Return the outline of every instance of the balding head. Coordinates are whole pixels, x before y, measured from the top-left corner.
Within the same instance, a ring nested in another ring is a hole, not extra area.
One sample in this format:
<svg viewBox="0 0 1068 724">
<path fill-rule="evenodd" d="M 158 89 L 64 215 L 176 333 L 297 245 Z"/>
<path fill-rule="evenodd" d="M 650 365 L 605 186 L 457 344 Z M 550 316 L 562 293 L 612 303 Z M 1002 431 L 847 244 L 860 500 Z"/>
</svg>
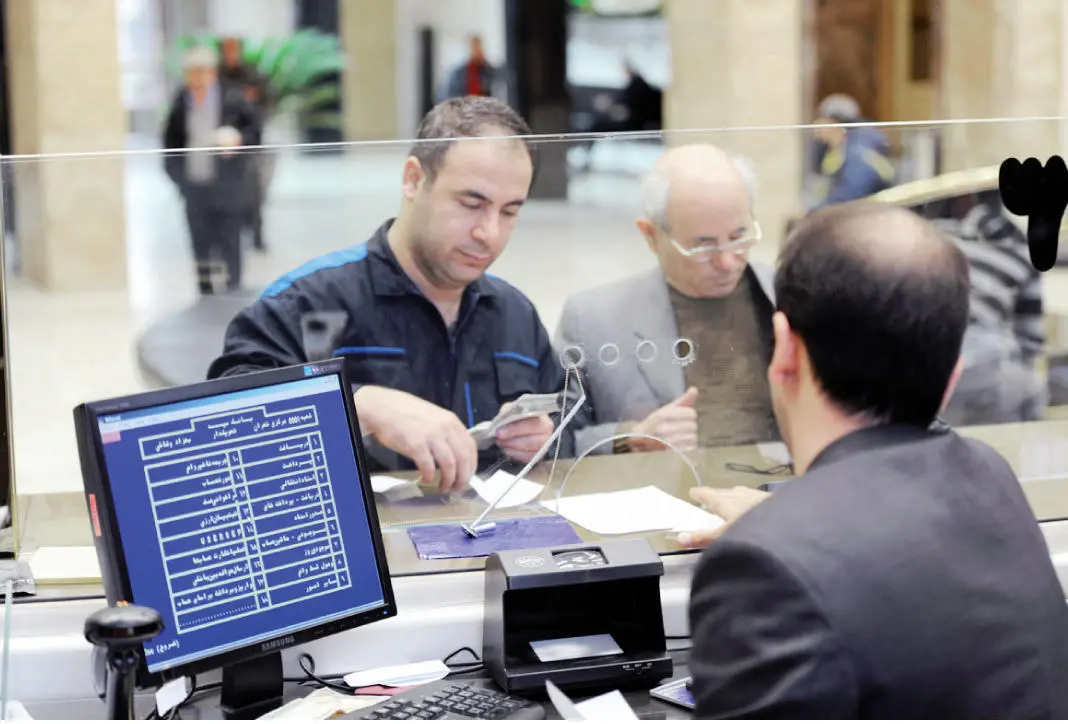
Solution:
<svg viewBox="0 0 1068 724">
<path fill-rule="evenodd" d="M 660 157 L 645 179 L 643 186 L 643 210 L 647 219 L 667 231 L 671 225 L 671 211 L 696 203 L 707 202 L 711 198 L 731 196 L 744 192 L 751 214 L 755 195 L 755 176 L 746 160 L 731 155 L 711 144 L 693 144 L 673 148 Z"/>
<path fill-rule="evenodd" d="M 862 201 L 828 207 L 812 214 L 798 225 L 783 250 L 780 261 L 782 267 L 791 266 L 797 257 L 832 263 L 845 274 L 852 270 L 889 283 L 910 285 L 919 280 L 950 282 L 962 273 L 966 295 L 968 268 L 966 258 L 953 242 L 943 236 L 933 224 L 905 208 Z"/>
<path fill-rule="evenodd" d="M 646 178 L 643 187 L 643 216 L 638 222 L 638 227 L 657 256 L 668 282 L 680 292 L 691 297 L 723 297 L 733 292 L 747 265 L 748 242 L 759 237 L 752 210 L 755 187 L 755 178 L 746 162 L 712 145 L 695 144 L 673 148 L 660 158 Z"/>
<path fill-rule="evenodd" d="M 829 401 L 847 414 L 860 414 L 876 421 L 927 427 L 940 411 L 959 359 L 964 332 L 968 323 L 970 280 L 967 260 L 953 242 L 941 236 L 934 226 L 906 209 L 861 202 L 830 207 L 800 221 L 782 253 L 775 283 L 777 306 L 794 334 L 803 342 L 815 382 Z"/>
</svg>

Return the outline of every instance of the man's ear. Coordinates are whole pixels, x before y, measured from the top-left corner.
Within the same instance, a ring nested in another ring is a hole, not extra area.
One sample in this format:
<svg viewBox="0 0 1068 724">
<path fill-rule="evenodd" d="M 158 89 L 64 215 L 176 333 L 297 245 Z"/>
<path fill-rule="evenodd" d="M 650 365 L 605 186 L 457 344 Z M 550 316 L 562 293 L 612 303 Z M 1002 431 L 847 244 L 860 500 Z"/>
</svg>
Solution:
<svg viewBox="0 0 1068 724">
<path fill-rule="evenodd" d="M 939 414 L 943 413 L 951 399 L 956 387 L 958 384 L 963 371 L 963 356 L 957 362 L 952 373 L 943 396 L 941 405 L 939 409 Z"/>
<path fill-rule="evenodd" d="M 657 237 L 657 231 L 656 227 L 651 221 L 643 217 L 636 220 L 635 225 L 643 236 L 651 251 L 655 254 L 659 253 Z"/>
<path fill-rule="evenodd" d="M 799 339 L 792 329 L 786 316 L 780 311 L 776 311 L 772 318 L 773 327 L 774 349 L 768 371 L 769 383 L 781 387 L 791 379 L 796 377 L 800 368 L 800 361 L 801 345 Z"/>
<path fill-rule="evenodd" d="M 405 162 L 402 173 L 402 194 L 405 199 L 411 200 L 417 195 L 426 178 L 426 174 L 419 160 L 413 156 L 409 156 Z"/>
</svg>

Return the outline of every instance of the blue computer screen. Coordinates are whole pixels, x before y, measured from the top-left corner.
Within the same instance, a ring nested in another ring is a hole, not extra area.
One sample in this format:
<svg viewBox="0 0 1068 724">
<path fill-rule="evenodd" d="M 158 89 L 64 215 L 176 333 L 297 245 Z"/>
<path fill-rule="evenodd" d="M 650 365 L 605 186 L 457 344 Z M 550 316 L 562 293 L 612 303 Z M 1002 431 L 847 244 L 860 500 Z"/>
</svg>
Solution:
<svg viewBox="0 0 1068 724">
<path fill-rule="evenodd" d="M 384 595 L 339 377 L 327 375 L 97 418 L 134 602 L 159 610 L 166 625 L 165 632 L 145 645 L 147 667 L 152 673 L 383 605 Z"/>
</svg>

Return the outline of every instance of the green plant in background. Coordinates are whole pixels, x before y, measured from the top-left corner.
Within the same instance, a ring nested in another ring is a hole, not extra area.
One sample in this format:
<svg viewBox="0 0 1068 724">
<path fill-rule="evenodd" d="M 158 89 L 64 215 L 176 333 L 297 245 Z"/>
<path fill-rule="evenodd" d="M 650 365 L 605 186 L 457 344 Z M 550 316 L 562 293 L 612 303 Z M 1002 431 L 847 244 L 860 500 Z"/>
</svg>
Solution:
<svg viewBox="0 0 1068 724">
<path fill-rule="evenodd" d="M 583 14 L 609 17 L 616 16 L 646 15 L 663 13 L 666 0 L 570 0 L 570 6 L 576 11 Z"/>
<path fill-rule="evenodd" d="M 345 59 L 338 37 L 312 29 L 303 29 L 288 37 L 259 40 L 243 38 L 243 61 L 259 74 L 266 86 L 266 109 L 268 117 L 291 113 L 299 116 L 304 126 L 310 128 L 341 129 L 342 115 L 330 107 L 336 107 L 340 98 L 340 87 L 336 76 L 344 69 Z M 179 37 L 175 52 L 168 65 L 173 73 L 180 76 L 182 55 L 192 47 L 207 46 L 220 51 L 222 36 L 214 34 Z"/>
</svg>

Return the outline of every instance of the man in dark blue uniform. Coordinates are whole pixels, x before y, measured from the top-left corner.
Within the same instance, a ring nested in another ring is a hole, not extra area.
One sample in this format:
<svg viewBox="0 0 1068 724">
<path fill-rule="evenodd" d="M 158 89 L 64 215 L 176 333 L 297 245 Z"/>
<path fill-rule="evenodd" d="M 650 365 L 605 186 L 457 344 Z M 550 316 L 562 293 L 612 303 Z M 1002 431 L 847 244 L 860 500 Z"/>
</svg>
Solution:
<svg viewBox="0 0 1068 724">
<path fill-rule="evenodd" d="M 386 221 L 367 242 L 317 258 L 274 282 L 257 302 L 240 312 L 228 327 L 222 355 L 210 365 L 209 378 L 303 363 L 331 356 L 345 356 L 353 384 L 356 405 L 376 470 L 417 467 L 427 483 L 439 473 L 442 491 L 465 486 L 479 463 L 479 451 L 468 429 L 497 415 L 503 406 L 525 393 L 561 393 L 564 374 L 533 304 L 512 285 L 484 273 L 505 248 L 533 181 L 533 153 L 522 136 L 531 134 L 527 124 L 509 106 L 493 98 L 467 97 L 447 100 L 427 113 L 403 170 L 401 208 L 397 217 Z M 543 415 L 501 428 L 483 463 L 504 457 L 521 462 L 531 459 L 553 432 L 553 420 Z M 571 455 L 572 438 L 564 431 L 560 455 Z"/>
</svg>

